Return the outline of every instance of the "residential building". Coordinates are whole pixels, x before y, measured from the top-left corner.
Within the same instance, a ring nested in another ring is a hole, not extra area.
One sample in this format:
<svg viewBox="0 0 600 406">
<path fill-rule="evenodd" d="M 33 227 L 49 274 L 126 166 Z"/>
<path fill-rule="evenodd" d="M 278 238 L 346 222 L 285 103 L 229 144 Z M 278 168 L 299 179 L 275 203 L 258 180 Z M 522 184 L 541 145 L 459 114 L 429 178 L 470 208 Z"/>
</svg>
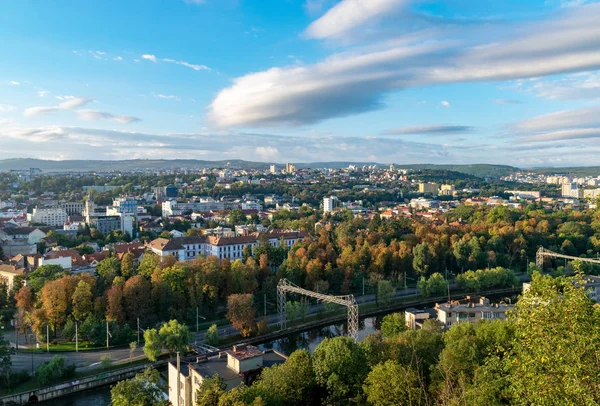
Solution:
<svg viewBox="0 0 600 406">
<path fill-rule="evenodd" d="M 424 183 L 420 182 L 418 186 L 419 188 L 419 193 L 425 194 L 429 194 L 435 196 L 438 194 L 438 185 L 439 184 L 430 182 Z"/>
<path fill-rule="evenodd" d="M 323 200 L 323 209 L 324 213 L 326 213 L 334 211 L 339 205 L 340 204 L 339 199 L 335 196 L 331 196 L 329 197 L 325 197 Z"/>
<path fill-rule="evenodd" d="M 14 265 L 4 264 L 0 264 L 0 284 L 6 285 L 9 292 L 12 290 L 14 282 L 15 277 L 24 275 L 25 269 L 21 267 L 18 267 Z"/>
<path fill-rule="evenodd" d="M 409 204 L 411 208 L 418 209 L 436 209 L 440 207 L 439 201 L 438 200 L 422 198 L 419 198 L 415 199 L 411 199 Z"/>
<path fill-rule="evenodd" d="M 445 328 L 449 328 L 455 324 L 465 322 L 474 322 L 482 319 L 489 320 L 506 318 L 506 312 L 512 309 L 515 305 L 507 304 L 491 304 L 488 298 L 482 297 L 473 297 L 467 296 L 464 300 L 452 301 L 448 303 L 436 304 L 435 309 L 437 313 L 437 319 Z"/>
<path fill-rule="evenodd" d="M 455 192 L 455 186 L 450 184 L 442 184 L 439 191 L 440 193 L 440 195 L 447 196 L 452 196 Z"/>
<path fill-rule="evenodd" d="M 594 201 L 600 197 L 600 189 L 586 189 L 584 190 L 583 191 L 583 197 L 590 200 Z"/>
<path fill-rule="evenodd" d="M 78 215 L 78 216 L 82 215 L 83 211 L 84 211 L 85 205 L 83 202 L 62 202 L 61 204 L 60 202 L 60 207 L 64 209 L 66 212 L 68 216 Z"/>
<path fill-rule="evenodd" d="M 578 199 L 581 198 L 581 192 L 577 183 L 573 182 L 568 182 L 570 183 L 566 183 L 562 184 L 561 191 L 561 196 L 564 197 L 574 198 Z"/>
<path fill-rule="evenodd" d="M 405 317 L 405 323 L 406 327 L 413 330 L 422 328 L 423 322 L 428 319 L 433 318 L 431 312 L 427 310 L 420 310 L 413 308 L 409 308 L 404 311 Z"/>
<path fill-rule="evenodd" d="M 168 373 L 169 388 L 168 392 L 170 404 L 184 406 L 196 406 L 198 390 L 203 381 L 216 375 L 223 379 L 228 391 L 242 384 L 251 385 L 261 373 L 263 368 L 281 364 L 288 358 L 275 350 L 263 350 L 251 345 L 234 345 L 232 350 L 223 351 L 198 358 L 194 361 L 181 361 L 178 368 L 176 364 L 169 363 Z"/>
<path fill-rule="evenodd" d="M 287 174 L 293 174 L 296 170 L 296 166 L 290 163 L 286 163 L 286 170 L 285 170 Z"/>
<path fill-rule="evenodd" d="M 250 246 L 252 250 L 259 244 L 259 233 L 254 233 L 247 235 L 226 237 L 218 235 L 212 235 L 194 236 L 175 238 L 170 239 L 158 238 L 147 244 L 149 249 L 160 257 L 174 256 L 177 260 L 182 261 L 192 260 L 200 256 L 214 256 L 221 259 L 237 260 L 243 258 L 243 252 L 246 247 Z M 275 231 L 266 234 L 268 237 L 269 245 L 273 247 L 279 247 L 282 241 L 286 248 L 291 248 L 295 243 L 303 239 L 308 235 L 304 232 L 298 231 Z"/>
<path fill-rule="evenodd" d="M 276 165 L 270 165 L 270 174 L 275 174 L 277 173 L 276 169 Z"/>
<path fill-rule="evenodd" d="M 28 213 L 28 221 L 31 223 L 40 223 L 52 227 L 63 227 L 67 219 L 67 213 L 65 209 L 60 207 L 56 207 L 44 208 L 35 207 L 30 215 Z"/>
</svg>

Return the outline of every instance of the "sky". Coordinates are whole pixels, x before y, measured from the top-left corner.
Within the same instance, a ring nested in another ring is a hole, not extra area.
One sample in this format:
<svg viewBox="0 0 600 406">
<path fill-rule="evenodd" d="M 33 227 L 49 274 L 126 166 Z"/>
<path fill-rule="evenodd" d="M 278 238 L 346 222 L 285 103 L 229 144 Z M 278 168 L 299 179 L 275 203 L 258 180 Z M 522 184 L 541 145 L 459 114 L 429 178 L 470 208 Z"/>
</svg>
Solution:
<svg viewBox="0 0 600 406">
<path fill-rule="evenodd" d="M 453 164 L 490 163 L 522 167 L 595 165 L 600 149 L 600 2 L 581 0 L 139 0 L 116 1 L 106 0 L 5 0 L 0 23 L 0 158 L 83 159 L 89 160 L 160 159 L 247 160 L 278 163 L 330 161 Z"/>
</svg>

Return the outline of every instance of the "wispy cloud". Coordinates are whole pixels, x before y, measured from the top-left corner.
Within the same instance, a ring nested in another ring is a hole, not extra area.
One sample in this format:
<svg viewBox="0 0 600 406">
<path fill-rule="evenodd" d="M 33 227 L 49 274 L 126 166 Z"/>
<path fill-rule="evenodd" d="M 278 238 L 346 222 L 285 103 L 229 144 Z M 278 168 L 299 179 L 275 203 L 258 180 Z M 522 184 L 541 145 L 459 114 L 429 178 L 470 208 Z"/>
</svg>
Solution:
<svg viewBox="0 0 600 406">
<path fill-rule="evenodd" d="M 600 138 L 600 106 L 571 110 L 567 110 L 538 116 L 525 120 L 514 123 L 510 128 L 514 135 L 518 137 L 518 142 L 522 143 L 533 142 L 546 142 L 596 138 Z"/>
<path fill-rule="evenodd" d="M 331 56 L 313 65 L 277 67 L 236 78 L 230 87 L 223 89 L 211 103 L 208 118 L 216 125 L 225 127 L 242 126 L 304 125 L 328 119 L 380 109 L 384 106 L 384 96 L 395 90 L 449 83 L 500 81 L 539 77 L 570 72 L 594 70 L 600 68 L 600 25 L 597 20 L 600 10 L 600 4 L 591 4 L 580 8 L 563 10 L 550 18 L 515 27 L 512 23 L 499 22 L 491 26 L 488 21 L 423 30 L 418 29 L 411 33 L 393 37 Z M 313 29 L 313 34 L 320 39 L 337 33 L 333 25 L 327 24 L 333 31 Z M 392 4 L 382 1 L 371 2 L 383 7 Z M 335 7 L 351 3 L 343 1 Z M 347 22 L 339 27 L 349 27 Z M 394 6 L 403 5 L 394 1 Z"/>
<path fill-rule="evenodd" d="M 450 102 L 444 100 L 440 102 L 440 105 L 446 108 L 450 108 L 451 106 Z"/>
<path fill-rule="evenodd" d="M 12 80 L 8 82 L 10 86 L 11 85 L 20 85 L 20 82 Z"/>
<path fill-rule="evenodd" d="M 47 114 L 57 112 L 61 110 L 71 110 L 82 106 L 92 101 L 93 100 L 81 97 L 65 96 L 67 97 L 61 97 L 60 100 L 65 100 L 57 105 L 51 106 L 38 106 L 27 108 L 24 112 L 24 116 L 28 117 Z M 58 99 L 61 96 L 57 96 Z"/>
<path fill-rule="evenodd" d="M 15 106 L 4 104 L 0 104 L 0 112 L 7 112 L 15 110 L 16 108 Z"/>
<path fill-rule="evenodd" d="M 167 95 L 160 93 L 152 93 L 154 97 L 161 99 L 172 100 L 176 101 L 180 101 L 180 99 L 178 96 L 172 95 Z"/>
<path fill-rule="evenodd" d="M 51 93 L 50 91 L 43 90 L 39 90 L 37 93 L 39 97 L 44 97 Z"/>
<path fill-rule="evenodd" d="M 115 61 L 123 61 L 123 58 L 121 56 L 118 56 L 111 58 Z"/>
<path fill-rule="evenodd" d="M 385 135 L 451 135 L 470 132 L 474 130 L 475 127 L 459 125 L 426 125 L 422 126 L 406 126 L 387 130 L 382 133 Z"/>
<path fill-rule="evenodd" d="M 518 100 L 510 99 L 496 99 L 493 101 L 497 104 L 506 104 L 504 105 L 511 104 L 518 104 L 522 103 Z"/>
<path fill-rule="evenodd" d="M 198 64 L 194 64 L 184 61 L 167 58 L 158 58 L 153 54 L 143 54 L 141 57 L 142 59 L 149 60 L 155 63 L 161 62 L 174 64 L 186 67 L 192 69 L 196 71 L 201 71 L 203 70 L 210 71 L 210 68 L 205 65 Z"/>
<path fill-rule="evenodd" d="M 101 120 L 108 120 L 116 122 L 122 124 L 126 124 L 134 122 L 141 121 L 139 118 L 131 116 L 123 115 L 116 115 L 109 113 L 95 110 L 87 109 L 85 110 L 78 110 L 77 115 L 78 119 L 86 121 Z"/>
</svg>

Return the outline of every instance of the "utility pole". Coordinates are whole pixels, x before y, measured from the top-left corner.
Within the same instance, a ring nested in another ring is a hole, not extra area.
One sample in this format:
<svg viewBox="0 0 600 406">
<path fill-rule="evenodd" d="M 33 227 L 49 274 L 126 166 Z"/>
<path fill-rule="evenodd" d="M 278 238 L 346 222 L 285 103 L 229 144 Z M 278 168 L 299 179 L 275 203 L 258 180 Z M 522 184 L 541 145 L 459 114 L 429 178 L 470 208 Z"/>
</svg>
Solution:
<svg viewBox="0 0 600 406">
<path fill-rule="evenodd" d="M 78 323 L 76 321 L 75 324 L 75 330 L 76 346 L 76 352 L 78 352 L 78 325 L 77 327 Z"/>
<path fill-rule="evenodd" d="M 109 346 L 109 337 L 113 337 L 112 336 L 109 331 L 109 325 L 107 320 L 106 323 L 106 333 L 107 331 L 106 340 L 106 347 L 108 350 Z"/>
<path fill-rule="evenodd" d="M 268 316 L 267 315 L 267 301 L 266 294 L 264 294 L 264 317 Z"/>
<path fill-rule="evenodd" d="M 404 273 L 404 289 L 407 290 L 407 285 L 406 274 L 406 270 Z"/>
<path fill-rule="evenodd" d="M 140 340 L 140 331 L 139 320 L 139 316 L 137 319 L 137 342 L 139 346 Z"/>
<path fill-rule="evenodd" d="M 362 296 L 365 296 L 365 279 L 363 276 L 362 281 Z"/>
<path fill-rule="evenodd" d="M 18 320 L 19 319 L 15 318 L 15 338 L 16 336 L 15 343 L 16 347 L 15 348 L 15 352 L 18 352 L 18 341 L 19 337 L 18 332 Z"/>
<path fill-rule="evenodd" d="M 199 309 L 200 308 L 196 307 L 196 331 L 199 332 Z"/>
<path fill-rule="evenodd" d="M 47 351 L 49 354 L 49 326 L 47 323 Z"/>
</svg>

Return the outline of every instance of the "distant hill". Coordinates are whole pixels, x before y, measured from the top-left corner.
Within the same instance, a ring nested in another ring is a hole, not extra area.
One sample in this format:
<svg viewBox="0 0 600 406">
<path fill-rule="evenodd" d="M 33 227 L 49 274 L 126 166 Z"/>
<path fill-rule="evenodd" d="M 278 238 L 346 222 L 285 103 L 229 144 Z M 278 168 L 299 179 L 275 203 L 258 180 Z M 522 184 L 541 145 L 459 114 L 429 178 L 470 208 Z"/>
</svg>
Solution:
<svg viewBox="0 0 600 406">
<path fill-rule="evenodd" d="M 590 176 L 600 176 L 600 166 L 592 166 L 588 167 L 576 167 L 554 168 L 555 167 L 547 168 L 539 168 L 529 169 L 529 171 L 541 174 L 548 175 L 560 174 L 564 175 L 577 176 L 583 176 L 581 177 Z"/>
<path fill-rule="evenodd" d="M 188 159 L 184 160 L 121 160 L 110 161 L 96 160 L 66 160 L 60 161 L 23 158 L 0 160 L 0 171 L 7 171 L 12 169 L 21 170 L 32 168 L 40 168 L 44 173 L 57 172 L 105 172 L 110 170 L 116 171 L 152 170 L 179 168 L 185 169 L 198 168 L 208 168 L 261 169 L 268 169 L 270 163 L 239 160 L 227 160 L 213 161 Z M 396 165 L 397 168 L 403 168 L 441 170 L 446 170 L 458 172 L 480 177 L 497 177 L 504 176 L 519 169 L 510 166 L 481 164 L 462 165 L 414 164 L 416 165 Z M 387 166 L 387 164 L 379 164 L 375 162 L 349 162 L 327 162 L 295 163 L 297 168 L 343 168 L 353 165 L 359 166 L 370 165 Z M 276 164 L 280 169 L 284 164 Z"/>
</svg>

